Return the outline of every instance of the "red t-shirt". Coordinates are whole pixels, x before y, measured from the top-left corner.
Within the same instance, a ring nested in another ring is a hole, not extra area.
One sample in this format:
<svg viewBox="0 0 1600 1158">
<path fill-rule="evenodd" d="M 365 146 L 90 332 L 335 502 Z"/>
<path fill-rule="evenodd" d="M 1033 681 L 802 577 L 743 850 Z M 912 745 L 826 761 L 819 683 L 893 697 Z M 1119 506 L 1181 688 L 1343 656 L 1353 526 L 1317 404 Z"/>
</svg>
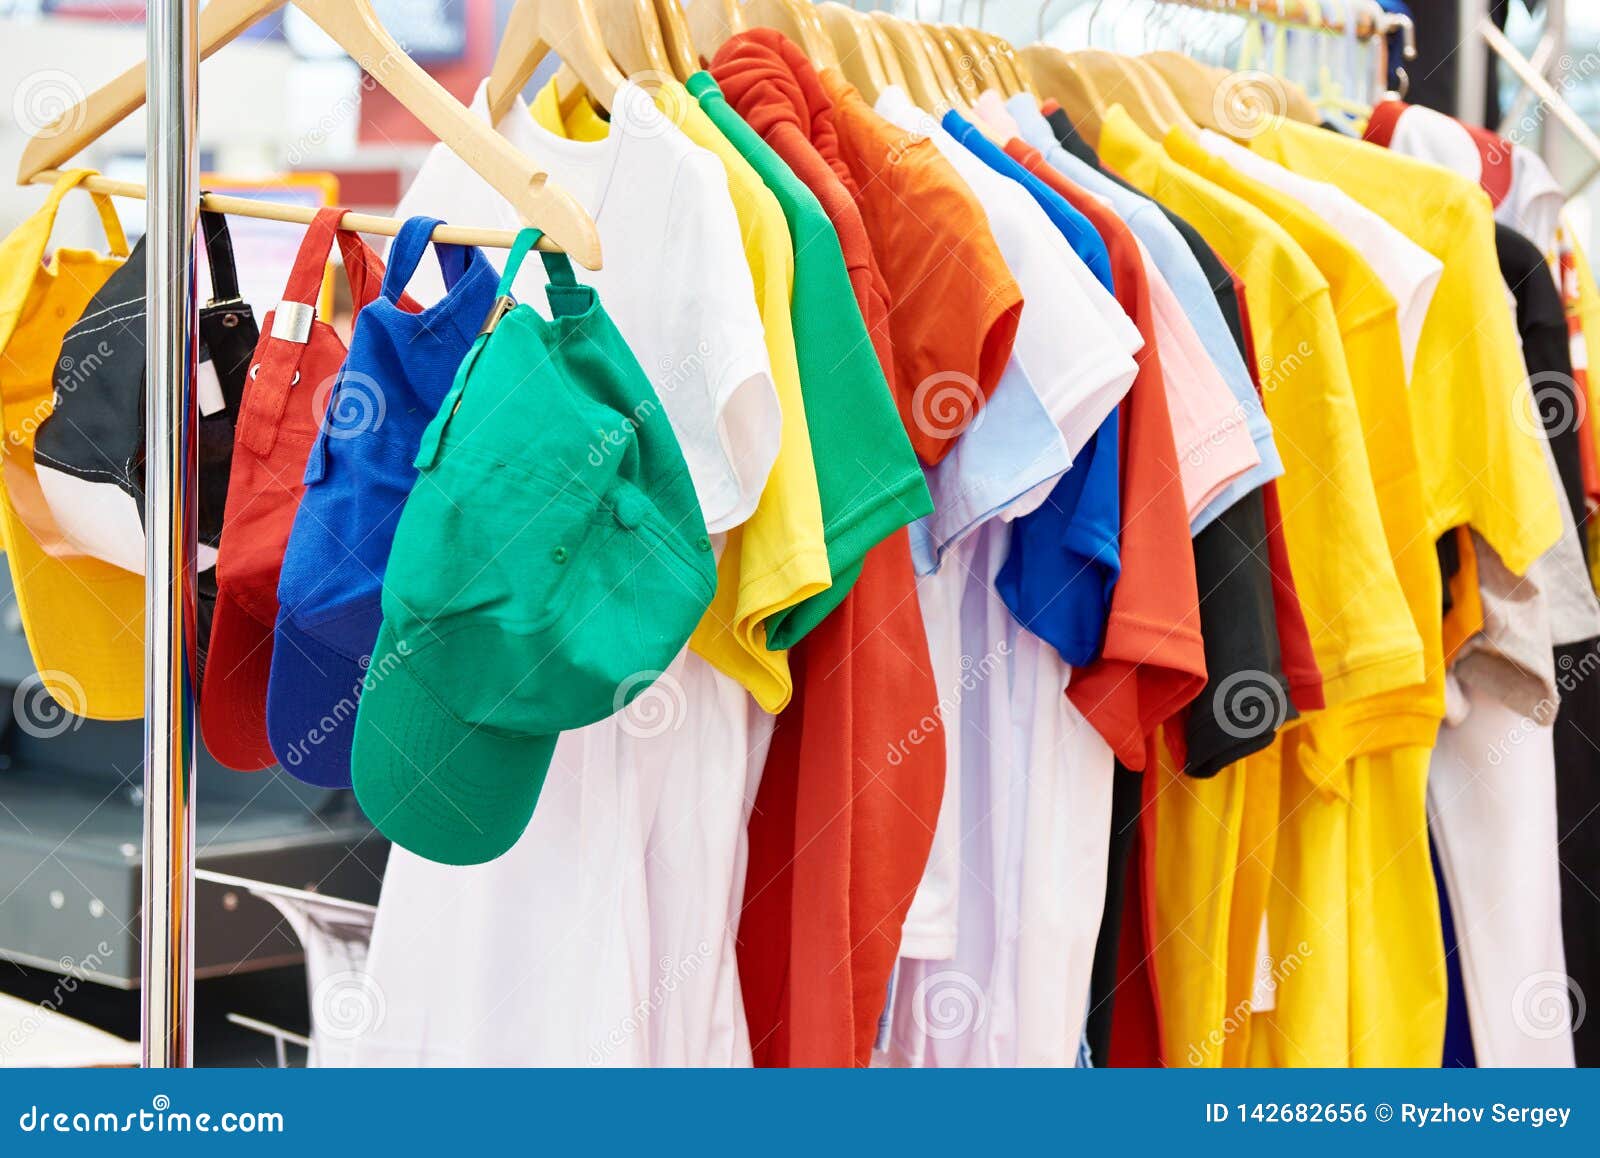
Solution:
<svg viewBox="0 0 1600 1158">
<path fill-rule="evenodd" d="M 938 726 L 938 697 L 917 595 L 907 533 L 903 528 L 868 553 L 859 579 L 844 602 L 789 653 L 795 696 L 777 722 L 749 826 L 749 856 L 738 958 L 753 1054 L 758 1066 L 867 1066 L 899 946 L 902 925 L 928 858 L 944 785 L 944 742 Z M 760 133 L 821 202 L 838 234 L 856 299 L 891 387 L 896 380 L 889 322 L 889 291 L 874 259 L 848 168 L 839 160 L 830 104 L 805 59 L 779 33 L 759 28 L 728 40 L 711 69 L 733 107 Z M 906 735 L 933 733 L 902 755 Z"/>
<path fill-rule="evenodd" d="M 1151 758 L 1149 741 L 1161 724 L 1193 700 L 1205 686 L 1206 670 L 1192 542 L 1141 252 L 1129 229 L 1111 210 L 1060 174 L 1032 147 L 1013 138 L 1005 151 L 1087 217 L 1108 248 L 1117 298 L 1145 341 L 1138 355 L 1139 373 L 1122 406 L 1119 432 L 1121 451 L 1121 573 L 1114 590 L 1101 657 L 1074 672 L 1066 694 L 1130 769 L 1143 770 Z"/>
<path fill-rule="evenodd" d="M 843 163 L 833 164 L 821 150 L 824 145 L 836 156 L 831 107 L 804 55 L 777 30 L 756 27 L 728 39 L 718 51 L 709 69 L 731 106 L 764 139 L 817 198 L 838 235 L 857 303 L 893 392 L 895 384 L 888 317 L 889 293 L 873 256 L 852 189 L 853 180 Z M 802 85 L 794 68 L 796 55 L 810 73 L 814 89 Z"/>
</svg>

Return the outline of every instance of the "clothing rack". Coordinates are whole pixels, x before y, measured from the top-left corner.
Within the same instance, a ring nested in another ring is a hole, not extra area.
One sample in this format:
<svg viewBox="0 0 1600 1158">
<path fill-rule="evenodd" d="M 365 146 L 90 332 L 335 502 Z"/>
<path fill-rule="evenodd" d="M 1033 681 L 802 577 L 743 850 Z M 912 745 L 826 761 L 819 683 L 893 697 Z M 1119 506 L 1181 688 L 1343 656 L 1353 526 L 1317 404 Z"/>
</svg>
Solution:
<svg viewBox="0 0 1600 1158">
<path fill-rule="evenodd" d="M 200 192 L 196 143 L 199 49 L 199 0 L 148 0 L 146 87 L 149 99 L 146 186 L 94 177 L 90 190 L 126 196 L 147 195 L 146 234 L 148 240 L 146 376 L 146 652 L 145 656 L 141 1034 L 144 1065 L 169 1067 L 193 1064 L 194 910 L 194 804 L 196 757 L 196 694 L 185 643 L 196 622 L 196 565 L 197 300 L 195 286 L 195 233 L 199 206 L 226 212 L 240 211 L 231 198 Z M 1345 13 L 1357 10 L 1355 35 L 1363 41 L 1402 31 L 1407 60 L 1416 54 L 1410 19 L 1382 12 L 1371 0 L 1353 0 L 1337 14 L 1316 10 L 1304 0 L 1156 0 L 1160 2 L 1275 24 L 1343 34 Z M 511 235 L 498 230 L 440 229 L 437 241 L 509 247 Z M 347 215 L 344 227 L 390 235 L 398 225 L 392 219 Z M 311 216 L 287 207 L 267 213 L 250 214 L 306 223 Z"/>
<path fill-rule="evenodd" d="M 1346 32 L 1343 10 L 1335 14 L 1333 6 L 1323 10 L 1303 0 L 1178 0 L 1156 0 L 1160 5 L 1185 7 L 1217 14 L 1232 15 L 1251 20 L 1259 20 L 1287 27 L 1341 34 Z M 1370 0 L 1352 0 L 1345 8 L 1356 8 L 1356 37 L 1362 41 L 1387 34 L 1411 23 L 1407 17 L 1387 13 Z"/>
<path fill-rule="evenodd" d="M 146 88 L 150 110 L 147 125 L 147 251 L 145 573 L 144 821 L 141 935 L 141 1046 L 145 1067 L 187 1067 L 193 1064 L 194 939 L 193 935 L 196 697 L 185 644 L 196 618 L 198 361 L 195 249 L 199 176 L 195 134 L 198 88 L 198 0 L 148 0 Z"/>
</svg>

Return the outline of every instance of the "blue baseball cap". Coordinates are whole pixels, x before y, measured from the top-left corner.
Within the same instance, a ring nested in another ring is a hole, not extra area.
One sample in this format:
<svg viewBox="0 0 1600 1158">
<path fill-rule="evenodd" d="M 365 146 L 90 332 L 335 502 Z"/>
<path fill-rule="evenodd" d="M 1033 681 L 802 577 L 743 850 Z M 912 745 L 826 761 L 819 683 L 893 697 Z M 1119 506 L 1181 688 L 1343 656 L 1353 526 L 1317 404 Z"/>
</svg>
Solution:
<svg viewBox="0 0 1600 1158">
<path fill-rule="evenodd" d="M 324 408 L 321 427 L 306 466 L 305 491 L 286 550 L 278 590 L 279 605 L 267 699 L 267 734 L 280 765 L 297 778 L 320 787 L 349 788 L 356 710 L 369 669 L 381 671 L 394 660 L 372 655 L 382 621 L 382 583 L 400 514 L 419 474 L 413 462 L 423 436 L 497 297 L 498 274 L 477 248 L 435 246 L 447 292 L 436 304 L 420 310 L 402 294 L 426 249 L 438 219 L 418 217 L 405 222 L 391 250 L 380 296 L 358 314 L 346 361 L 326 390 L 316 388 L 312 405 Z"/>
</svg>

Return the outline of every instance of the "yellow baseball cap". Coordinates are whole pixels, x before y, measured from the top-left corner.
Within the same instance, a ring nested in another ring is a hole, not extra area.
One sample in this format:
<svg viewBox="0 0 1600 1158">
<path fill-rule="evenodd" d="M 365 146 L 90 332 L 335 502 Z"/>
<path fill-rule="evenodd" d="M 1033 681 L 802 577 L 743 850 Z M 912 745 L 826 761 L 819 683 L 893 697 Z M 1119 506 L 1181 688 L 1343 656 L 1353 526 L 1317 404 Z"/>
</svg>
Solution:
<svg viewBox="0 0 1600 1158">
<path fill-rule="evenodd" d="M 77 552 L 55 526 L 34 468 L 34 436 L 39 425 L 52 411 L 56 377 L 71 381 L 75 371 L 91 389 L 93 367 L 59 367 L 63 336 L 80 317 L 92 297 L 128 254 L 127 241 L 108 198 L 94 195 L 112 254 L 79 249 L 58 249 L 46 259 L 46 250 L 62 198 L 93 172 L 75 169 L 59 178 L 41 207 L 0 243 L 0 434 L 0 534 L 20 615 L 42 685 L 64 709 L 89 718 L 115 720 L 139 718 L 143 710 L 144 583 L 141 576 Z"/>
</svg>

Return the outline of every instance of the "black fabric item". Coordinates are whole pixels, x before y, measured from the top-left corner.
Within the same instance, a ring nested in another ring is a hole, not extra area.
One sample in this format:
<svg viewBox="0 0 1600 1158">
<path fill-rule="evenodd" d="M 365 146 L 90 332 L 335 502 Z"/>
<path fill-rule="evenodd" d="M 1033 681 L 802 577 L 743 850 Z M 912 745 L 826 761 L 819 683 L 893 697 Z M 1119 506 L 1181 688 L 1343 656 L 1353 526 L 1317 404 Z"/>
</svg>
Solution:
<svg viewBox="0 0 1600 1158">
<path fill-rule="evenodd" d="M 1578 397 L 1574 378 L 1569 335 L 1563 302 L 1544 256 L 1534 242 L 1508 226 L 1496 224 L 1496 245 L 1502 276 L 1516 300 L 1516 319 L 1536 408 L 1555 459 L 1570 512 L 1577 527 L 1584 528 L 1587 514 L 1581 464 L 1579 418 L 1584 400 Z"/>
<path fill-rule="evenodd" d="M 1454 529 L 1448 531 L 1436 541 L 1436 554 L 1438 559 L 1442 581 L 1442 612 L 1447 613 L 1453 609 L 1453 597 L 1450 585 L 1453 578 L 1460 572 L 1461 558 L 1458 539 Z"/>
<path fill-rule="evenodd" d="M 143 521 L 145 458 L 145 242 L 142 238 L 126 261 L 91 300 L 83 317 L 66 334 L 58 367 L 54 408 L 37 430 L 35 458 L 39 465 L 94 482 L 111 482 L 132 497 Z M 200 418 L 198 519 L 199 541 L 213 547 L 219 542 L 231 463 L 234 420 L 259 332 L 250 307 L 240 300 L 231 241 L 222 215 L 203 212 L 202 219 L 212 277 L 214 299 L 198 311 L 199 360 L 216 372 L 224 406 Z"/>
<path fill-rule="evenodd" d="M 142 530 L 144 515 L 145 445 L 145 244 L 142 238 L 127 260 L 91 300 L 82 317 L 66 334 L 58 361 L 53 412 L 41 422 L 36 435 L 35 459 L 43 483 L 52 470 L 94 487 L 113 487 L 130 497 Z M 197 529 L 200 543 L 213 548 L 219 543 L 230 475 L 235 421 L 259 331 L 250 307 L 240 299 L 233 249 L 224 216 L 204 212 L 200 215 L 211 273 L 213 299 L 198 311 L 198 340 L 201 381 L 214 374 L 222 405 L 202 390 L 197 435 Z M 206 646 L 216 595 L 214 567 L 198 575 L 196 594 L 198 632 L 189 642 L 194 652 L 196 687 L 203 678 Z M 55 519 L 71 535 L 71 513 L 51 509 Z M 96 491 L 88 490 L 74 501 L 93 502 Z"/>
<path fill-rule="evenodd" d="M 1229 508 L 1193 540 L 1196 573 L 1200 586 L 1200 615 L 1208 681 L 1188 709 L 1184 724 L 1187 752 L 1184 773 L 1197 778 L 1213 777 L 1227 766 L 1271 745 L 1279 729 L 1296 716 L 1282 664 L 1268 554 L 1263 494 L 1258 488 Z"/>
<path fill-rule="evenodd" d="M 1563 679 L 1563 694 L 1554 726 L 1559 860 L 1561 867 L 1561 908 L 1567 972 L 1576 991 L 1585 995 L 1591 1008 L 1600 995 L 1600 640 L 1555 647 L 1557 669 Z M 1600 1019 L 1590 1007 L 1586 1018 L 1573 1029 L 1578 1066 L 1600 1067 Z"/>
<path fill-rule="evenodd" d="M 1085 1033 L 1094 1066 L 1103 1066 L 1110 1053 L 1114 1003 L 1119 980 L 1118 967 L 1122 923 L 1127 897 L 1128 862 L 1135 846 L 1141 808 L 1142 774 L 1130 771 L 1118 762 L 1115 769 L 1111 830 L 1107 874 L 1106 896 L 1092 969 L 1090 1004 Z"/>
</svg>

